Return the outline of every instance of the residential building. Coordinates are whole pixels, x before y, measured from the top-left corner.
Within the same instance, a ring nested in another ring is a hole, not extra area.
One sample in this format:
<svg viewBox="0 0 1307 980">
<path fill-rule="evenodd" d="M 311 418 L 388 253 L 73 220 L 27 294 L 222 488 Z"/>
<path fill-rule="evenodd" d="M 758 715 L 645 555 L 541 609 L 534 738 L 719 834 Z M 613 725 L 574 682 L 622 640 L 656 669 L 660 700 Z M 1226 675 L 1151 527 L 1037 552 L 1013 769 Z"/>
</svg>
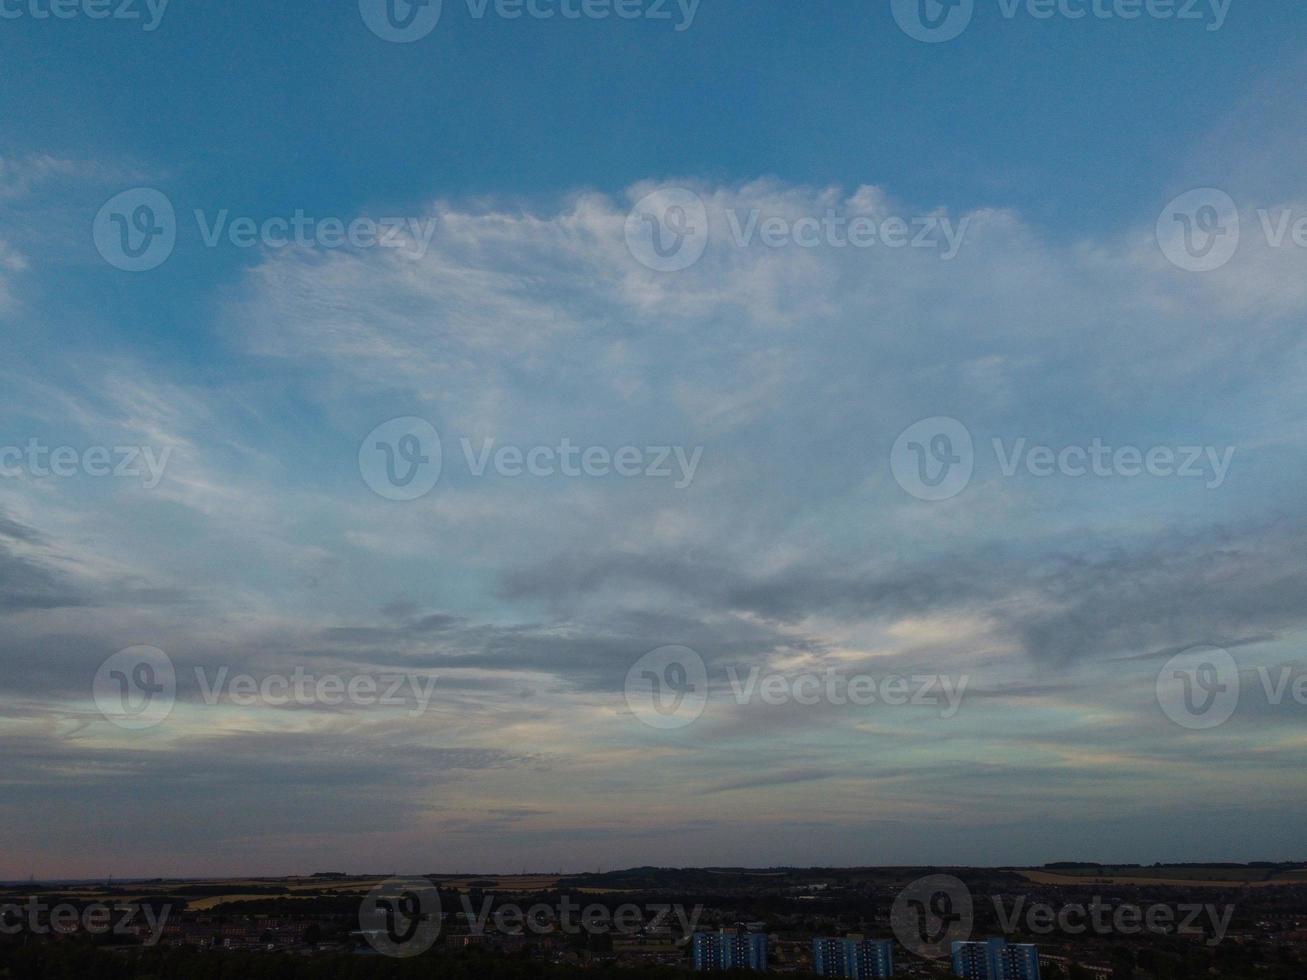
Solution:
<svg viewBox="0 0 1307 980">
<path fill-rule="evenodd" d="M 812 956 L 813 972 L 819 976 L 853 978 L 860 980 L 891 977 L 893 973 L 892 944 L 886 940 L 870 940 L 855 936 L 846 938 L 817 937 L 812 940 Z"/>
<path fill-rule="evenodd" d="M 1001 938 L 994 938 L 984 941 L 962 941 L 951 944 L 953 974 L 966 980 L 1040 980 L 1038 951 L 1036 945 L 1020 944 L 1009 944 Z"/>
<path fill-rule="evenodd" d="M 724 929 L 719 932 L 706 932 L 694 933 L 692 941 L 693 969 L 702 972 L 712 972 L 732 969 L 767 970 L 767 936 L 763 933 Z"/>
</svg>

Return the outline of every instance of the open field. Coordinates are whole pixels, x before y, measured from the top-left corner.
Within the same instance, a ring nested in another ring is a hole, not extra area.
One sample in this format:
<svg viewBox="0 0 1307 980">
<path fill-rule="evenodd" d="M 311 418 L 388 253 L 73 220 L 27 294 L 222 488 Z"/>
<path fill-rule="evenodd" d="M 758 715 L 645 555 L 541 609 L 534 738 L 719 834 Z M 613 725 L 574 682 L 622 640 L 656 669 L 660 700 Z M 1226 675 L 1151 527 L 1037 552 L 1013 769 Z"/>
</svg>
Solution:
<svg viewBox="0 0 1307 980">
<path fill-rule="evenodd" d="M 1101 869 L 1060 869 L 1056 871 L 1041 869 L 1013 869 L 1032 882 L 1045 885 L 1082 885 L 1091 883 L 1114 885 L 1146 885 L 1168 887 L 1229 887 L 1234 884 L 1250 887 L 1272 887 L 1307 883 L 1307 869 L 1284 870 L 1260 868 L 1203 867 L 1199 866 L 1127 867 L 1105 867 Z"/>
<path fill-rule="evenodd" d="M 229 902 L 306 898 L 344 893 L 367 892 L 386 878 L 374 875 L 361 877 L 335 878 L 292 877 L 286 878 L 183 879 L 145 882 L 118 882 L 95 885 L 81 883 L 63 888 L 56 885 L 44 886 L 43 893 L 78 900 L 131 904 L 146 898 L 169 897 L 185 901 L 187 908 L 197 911 L 211 909 Z M 537 892 L 555 887 L 560 880 L 558 875 L 495 875 L 429 876 L 445 890 L 465 891 L 475 888 L 490 892 Z M 30 886 L 12 884 L 6 888 L 0 888 L 0 897 L 31 895 Z M 601 891 L 605 889 L 583 889 L 587 891 Z"/>
<path fill-rule="evenodd" d="M 1307 884 L 1307 868 L 1284 865 L 1273 867 L 1182 865 L 1138 867 L 1105 865 L 1088 867 L 972 869 L 964 868 L 756 869 L 675 869 L 643 868 L 597 874 L 453 875 L 434 874 L 427 876 L 444 890 L 466 892 L 474 889 L 496 893 L 533 893 L 562 888 L 575 894 L 602 895 L 669 889 L 749 893 L 758 889 L 802 888 L 814 882 L 836 887 L 854 882 L 895 889 L 925 874 L 944 872 L 956 874 L 979 887 L 1005 878 L 1010 884 L 1022 879 L 1040 886 L 1123 886 L 1171 888 L 1270 888 Z M 236 902 L 324 897 L 365 893 L 385 879 L 380 875 L 340 877 L 189 879 L 140 882 L 82 883 L 45 886 L 41 892 L 77 900 L 129 904 L 148 898 L 169 898 L 193 911 L 203 911 Z M 30 894 L 30 886 L 11 882 L 8 888 L 0 888 L 0 898 Z"/>
</svg>

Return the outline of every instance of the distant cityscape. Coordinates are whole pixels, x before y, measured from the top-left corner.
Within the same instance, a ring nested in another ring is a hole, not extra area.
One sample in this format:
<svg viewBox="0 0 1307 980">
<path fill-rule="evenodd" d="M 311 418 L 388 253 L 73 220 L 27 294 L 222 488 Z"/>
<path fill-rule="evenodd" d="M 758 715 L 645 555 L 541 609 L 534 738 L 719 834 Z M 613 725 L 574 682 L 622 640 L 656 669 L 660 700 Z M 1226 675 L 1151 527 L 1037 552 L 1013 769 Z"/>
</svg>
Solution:
<svg viewBox="0 0 1307 980">
<path fill-rule="evenodd" d="M 284 966 L 370 961 L 367 976 L 391 976 L 392 965 L 417 956 L 479 976 L 531 961 L 533 969 L 660 977 L 737 971 L 819 977 L 1002 980 L 1300 980 L 1307 975 L 1307 864 L 1160 867 L 1064 865 L 1030 869 L 638 869 L 578 875 L 380 877 L 330 873 L 285 879 L 0 884 L 0 976 L 59 976 L 49 958 L 76 958 L 62 976 L 107 970 L 105 977 L 206 975 L 205 957 L 282 957 Z"/>
</svg>

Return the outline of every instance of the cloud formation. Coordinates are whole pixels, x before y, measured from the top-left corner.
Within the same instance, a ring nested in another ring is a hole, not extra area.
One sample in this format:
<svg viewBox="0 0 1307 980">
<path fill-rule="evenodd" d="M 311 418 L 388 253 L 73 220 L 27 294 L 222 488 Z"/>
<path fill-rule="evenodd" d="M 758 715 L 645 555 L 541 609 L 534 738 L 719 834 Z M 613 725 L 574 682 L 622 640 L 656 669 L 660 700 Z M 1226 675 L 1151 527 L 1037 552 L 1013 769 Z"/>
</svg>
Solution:
<svg viewBox="0 0 1307 980">
<path fill-rule="evenodd" d="M 659 185 L 634 185 L 620 199 L 588 191 L 535 209 L 437 201 L 425 214 L 438 228 L 425 255 L 389 249 L 268 251 L 214 301 L 225 381 L 118 352 L 15 376 L 25 401 L 0 442 L 170 446 L 173 457 L 159 487 L 18 475 L 0 483 L 0 736 L 13 753 L 2 811 L 56 804 L 47 829 L 19 829 L 22 848 L 73 826 L 70 800 L 93 791 L 119 826 L 142 807 L 167 804 L 144 839 L 121 842 L 124 871 L 162 842 L 185 868 L 219 871 L 204 842 L 186 832 L 217 801 L 238 797 L 243 813 L 228 830 L 253 869 L 272 874 L 329 846 L 359 866 L 451 869 L 528 861 L 542 840 L 559 841 L 563 860 L 641 863 L 739 860 L 803 820 L 822 827 L 829 861 L 860 861 L 867 827 L 902 827 L 902 861 L 924 846 L 926 822 L 943 853 L 983 827 L 997 852 L 1021 846 L 1032 825 L 1022 787 L 1040 786 L 1043 813 L 1071 823 L 1106 813 L 1105 784 L 1120 814 L 1149 819 L 1195 793 L 1184 781 L 1199 763 L 1156 711 L 1153 655 L 1197 643 L 1239 643 L 1247 664 L 1286 657 L 1305 630 L 1302 515 L 1301 290 L 1248 285 L 1283 281 L 1287 257 L 1253 246 L 1224 271 L 1197 278 L 1170 267 L 1151 239 L 1152 214 L 1097 238 L 1066 242 L 1007 209 L 916 209 L 879 187 L 805 187 L 768 179 L 733 183 L 681 182 L 704 200 L 712 231 L 702 261 L 679 273 L 656 273 L 635 260 L 623 235 L 630 206 Z M 327 711 L 203 703 L 195 671 L 289 672 L 298 667 L 341 673 L 418 670 L 438 678 L 432 709 L 420 718 L 344 705 Z M 912 708 L 734 704 L 724 671 L 752 664 L 769 670 L 968 675 L 973 693 L 953 719 Z M 1229 480 L 1220 489 L 1165 479 L 1005 476 L 990 443 L 1020 439 L 1046 445 L 1237 446 Z M 477 475 L 461 447 L 488 439 L 506 446 L 702 446 L 702 464 L 687 488 L 639 478 Z M 99 663 L 136 643 L 162 647 L 178 667 L 178 704 L 164 729 L 131 736 L 106 723 L 89 697 Z M 657 733 L 632 718 L 622 685 L 637 657 L 669 643 L 697 649 L 709 669 L 709 707 L 684 735 Z M 741 222 L 846 217 L 946 220 L 967 233 L 952 259 L 930 249 L 735 242 Z M 890 448 L 908 424 L 937 415 L 963 420 L 978 446 L 975 479 L 956 499 L 931 504 L 904 493 L 889 471 Z M 371 494 L 357 470 L 360 441 L 382 421 L 403 415 L 428 418 L 443 438 L 444 470 L 432 494 L 404 504 Z M 1244 717 L 1203 760 L 1230 759 L 1214 791 L 1273 826 L 1276 808 L 1262 777 L 1298 780 L 1282 712 Z M 34 176 L 5 184 L 29 194 Z"/>
</svg>

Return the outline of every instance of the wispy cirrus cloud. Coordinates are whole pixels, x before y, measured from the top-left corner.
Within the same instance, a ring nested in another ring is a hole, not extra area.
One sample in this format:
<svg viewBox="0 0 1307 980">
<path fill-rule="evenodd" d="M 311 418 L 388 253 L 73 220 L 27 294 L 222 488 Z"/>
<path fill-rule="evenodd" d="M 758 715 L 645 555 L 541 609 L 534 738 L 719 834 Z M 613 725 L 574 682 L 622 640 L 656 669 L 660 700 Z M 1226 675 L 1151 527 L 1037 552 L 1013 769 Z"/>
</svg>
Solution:
<svg viewBox="0 0 1307 980">
<path fill-rule="evenodd" d="M 183 801 L 158 838 L 199 863 L 205 849 L 179 823 L 234 794 L 268 822 L 242 821 L 231 832 L 251 856 L 353 841 L 353 854 L 438 863 L 443 839 L 477 864 L 525 860 L 548 838 L 588 862 L 596 840 L 616 856 L 637 839 L 655 861 L 711 860 L 723 845 L 756 846 L 812 815 L 794 802 L 814 780 L 833 802 L 823 826 L 852 861 L 863 826 L 928 822 L 960 838 L 986 823 L 995 840 L 1022 847 L 1030 826 L 1016 790 L 1036 779 L 1059 817 L 1074 823 L 1108 780 L 1131 816 L 1165 813 L 1156 779 L 1178 771 L 1168 793 L 1200 764 L 1158 721 L 1147 657 L 1160 650 L 1258 636 L 1249 663 L 1303 631 L 1300 484 L 1302 339 L 1297 324 L 1307 300 L 1288 287 L 1261 299 L 1227 281 L 1281 280 L 1289 259 L 1254 247 L 1209 279 L 1177 273 L 1151 241 L 1152 214 L 1096 238 L 1065 242 L 1008 208 L 914 207 L 881 187 L 813 187 L 771 180 L 685 183 L 705 201 L 712 232 L 702 261 L 679 273 L 655 273 L 634 259 L 623 237 L 629 206 L 659 184 L 640 184 L 617 196 L 586 192 L 532 207 L 436 202 L 423 214 L 437 223 L 429 251 L 286 249 L 260 254 L 215 301 L 226 381 L 112 353 L 58 369 L 9 372 L 25 406 L 11 439 L 56 428 L 63 441 L 170 445 L 169 472 L 155 490 L 23 479 L 1 485 L 0 576 L 5 592 L 0 732 L 20 749 L 23 800 L 64 799 L 95 766 L 106 806 L 123 814 L 146 799 Z M 432 710 L 415 720 L 342 708 L 306 711 L 202 703 L 194 671 L 286 672 L 300 666 L 332 671 L 417 670 L 437 677 Z M 1233 444 L 1239 451 L 1224 492 L 1189 483 L 1003 476 L 991 440 L 1080 445 L 1097 436 L 1117 444 Z M 954 719 L 885 707 L 739 705 L 731 698 L 727 667 L 968 675 L 976 692 Z M 578 445 L 703 447 L 695 482 L 681 489 L 641 479 L 475 476 L 462 443 L 552 447 L 565 438 Z M 739 247 L 731 222 L 828 214 L 930 216 L 968 229 L 955 259 L 915 248 Z M 181 672 L 176 714 L 141 757 L 99 717 L 86 695 L 98 664 L 116 649 L 141 642 L 165 648 Z M 710 706 L 687 739 L 659 738 L 632 719 L 621 686 L 638 656 L 666 643 L 694 647 L 709 668 Z M 888 472 L 889 449 L 907 424 L 941 414 L 965 420 L 982 461 L 963 496 L 932 505 L 905 495 Z M 431 495 L 404 505 L 372 495 L 358 474 L 359 443 L 381 420 L 405 414 L 429 418 L 444 439 L 444 472 Z M 1256 773 L 1287 773 L 1280 715 L 1265 713 L 1228 741 L 1226 793 L 1275 814 Z M 394 798 L 396 811 L 366 839 L 367 799 Z M 278 777 L 278 756 L 302 760 L 291 785 Z M 741 778 L 737 760 L 762 757 L 769 771 Z M 504 849 L 486 852 L 477 827 L 494 827 Z M 148 771 L 153 788 L 127 795 L 121 785 Z M 11 184 L 29 191 L 46 178 L 39 167 Z M 295 809 L 314 800 L 314 818 L 296 832 Z"/>
</svg>

